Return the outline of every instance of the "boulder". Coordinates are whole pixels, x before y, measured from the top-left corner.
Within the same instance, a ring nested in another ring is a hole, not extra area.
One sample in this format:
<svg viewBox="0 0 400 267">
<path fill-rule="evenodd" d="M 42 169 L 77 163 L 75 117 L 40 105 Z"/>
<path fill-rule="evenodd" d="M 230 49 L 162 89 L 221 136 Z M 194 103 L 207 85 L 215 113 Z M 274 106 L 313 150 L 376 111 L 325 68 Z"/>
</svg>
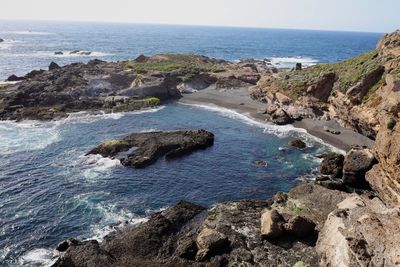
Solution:
<svg viewBox="0 0 400 267">
<path fill-rule="evenodd" d="M 323 127 L 324 131 L 325 131 L 335 135 L 339 135 L 341 132 L 338 130 L 325 126 Z"/>
<path fill-rule="evenodd" d="M 50 71 L 58 69 L 60 69 L 60 66 L 54 62 L 51 62 L 48 68 L 49 70 Z"/>
<path fill-rule="evenodd" d="M 301 141 L 303 140 L 297 139 L 293 139 L 295 140 L 291 140 L 288 142 L 289 146 L 296 147 L 294 148 L 302 149 L 306 148 L 306 146 L 305 142 Z"/>
<path fill-rule="evenodd" d="M 309 219 L 305 218 L 301 216 L 294 216 L 289 219 L 283 226 L 284 230 L 288 232 L 289 233 L 301 238 L 306 237 L 314 233 L 316 225 L 316 224 Z"/>
<path fill-rule="evenodd" d="M 68 248 L 74 245 L 78 245 L 82 244 L 82 242 L 74 238 L 70 238 L 61 242 L 56 246 L 56 250 L 60 252 L 64 252 L 67 251 Z"/>
<path fill-rule="evenodd" d="M 376 162 L 374 155 L 370 149 L 358 147 L 354 147 L 347 153 L 344 159 L 343 176 L 343 183 L 350 186 L 358 188 L 362 188 L 369 187 L 365 179 L 365 175 L 367 171 L 369 171 Z"/>
<path fill-rule="evenodd" d="M 186 131 L 162 132 L 156 132 L 134 133 L 121 140 L 110 140 L 101 144 L 86 154 L 99 154 L 105 157 L 107 157 L 119 159 L 122 165 L 138 168 L 142 168 L 154 163 L 161 157 L 164 156 L 168 159 L 173 159 L 200 149 L 204 149 L 212 145 L 214 141 L 214 135 L 211 133 L 204 130 L 190 130 Z"/>
<path fill-rule="evenodd" d="M 205 228 L 199 233 L 197 237 L 196 242 L 198 249 L 196 256 L 196 261 L 203 261 L 207 260 L 212 256 L 218 255 L 220 252 L 228 250 L 225 248 L 229 246 L 229 241 L 227 237 L 223 234 L 213 229 Z"/>
<path fill-rule="evenodd" d="M 293 122 L 293 120 L 286 112 L 286 111 L 281 108 L 279 108 L 272 114 L 271 118 L 272 122 L 273 122 L 278 125 L 284 125 L 289 124 Z"/>
<path fill-rule="evenodd" d="M 296 71 L 302 70 L 302 63 L 296 63 L 295 68 Z"/>
<path fill-rule="evenodd" d="M 330 175 L 335 178 L 341 178 L 343 173 L 344 156 L 342 154 L 332 153 L 327 153 L 322 156 L 323 159 L 320 166 L 320 172 L 325 175 Z"/>
<path fill-rule="evenodd" d="M 266 237 L 269 238 L 276 238 L 282 235 L 283 231 L 284 218 L 282 216 L 277 210 L 273 209 L 269 210 L 267 210 L 262 213 L 261 218 L 261 234 Z"/>
</svg>

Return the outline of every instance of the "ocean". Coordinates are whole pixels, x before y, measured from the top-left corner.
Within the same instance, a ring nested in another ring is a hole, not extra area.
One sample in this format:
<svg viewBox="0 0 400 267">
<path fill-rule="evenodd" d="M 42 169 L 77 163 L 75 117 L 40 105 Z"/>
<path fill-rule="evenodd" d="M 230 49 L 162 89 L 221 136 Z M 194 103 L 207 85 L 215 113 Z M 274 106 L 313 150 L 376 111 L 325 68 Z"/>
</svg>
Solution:
<svg viewBox="0 0 400 267">
<path fill-rule="evenodd" d="M 279 191 L 287 191 L 300 182 L 315 177 L 319 164 L 318 154 L 336 149 L 302 131 L 289 126 L 276 126 L 257 122 L 246 116 L 223 108 L 174 104 L 169 104 L 158 108 L 127 113 L 102 114 L 92 115 L 81 111 L 61 120 L 48 122 L 26 121 L 18 123 L 9 121 L 0 122 L 0 266 L 49 266 L 58 254 L 53 249 L 59 241 L 71 237 L 102 239 L 110 230 L 110 225 L 121 222 L 137 223 L 144 221 L 149 214 L 166 208 L 183 199 L 209 207 L 221 201 L 244 199 L 267 199 Z M 298 62 L 308 65 L 338 61 L 372 49 L 381 34 L 362 33 L 207 27 L 84 23 L 37 23 L 1 21 L 0 26 L 0 37 L 6 41 L 0 45 L 0 80 L 12 74 L 22 75 L 34 68 L 46 68 L 52 60 L 61 65 L 96 58 L 107 60 L 125 60 L 134 58 L 140 54 L 173 53 L 194 53 L 233 61 L 245 58 L 268 58 L 278 66 L 290 66 Z M 117 161 L 96 156 L 85 156 L 86 152 L 106 139 L 123 137 L 133 132 L 161 130 L 191 129 L 202 128 L 215 133 L 215 146 L 172 161 L 160 160 L 155 164 L 144 169 L 123 168 Z M 306 141 L 308 147 L 302 151 L 288 148 L 288 140 L 298 137 Z M 91 51 L 92 55 L 53 55 L 57 51 L 71 51 L 76 49 Z M 267 167 L 256 166 L 255 160 L 266 160 Z"/>
</svg>

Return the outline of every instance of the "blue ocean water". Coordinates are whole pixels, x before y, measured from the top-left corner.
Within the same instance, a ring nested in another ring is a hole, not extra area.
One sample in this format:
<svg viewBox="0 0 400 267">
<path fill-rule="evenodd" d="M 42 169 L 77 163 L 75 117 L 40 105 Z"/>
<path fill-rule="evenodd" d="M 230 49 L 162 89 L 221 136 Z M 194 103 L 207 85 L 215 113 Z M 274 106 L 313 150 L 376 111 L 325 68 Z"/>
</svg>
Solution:
<svg viewBox="0 0 400 267">
<path fill-rule="evenodd" d="M 0 38 L 5 39 L 5 43 L 0 43 L 0 81 L 12 74 L 21 75 L 35 68 L 46 68 L 52 60 L 61 65 L 78 61 L 87 61 L 94 58 L 100 58 L 104 60 L 123 60 L 132 59 L 141 54 L 151 55 L 159 53 L 194 53 L 232 61 L 247 58 L 263 59 L 268 58 L 280 66 L 293 66 L 297 61 L 309 65 L 319 63 L 331 63 L 351 57 L 374 48 L 382 34 L 374 33 L 338 32 L 295 30 L 263 29 L 189 26 L 141 25 L 136 24 L 33 22 L 0 21 Z M 53 52 L 60 51 L 72 51 L 77 49 L 94 52 L 91 56 L 68 55 L 56 56 Z"/>
<path fill-rule="evenodd" d="M 71 114 L 69 118 L 52 122 L 0 122 L 0 266 L 48 266 L 54 259 L 54 247 L 61 240 L 69 237 L 100 238 L 108 232 L 110 224 L 126 221 L 135 222 L 143 221 L 148 214 L 167 207 L 182 199 L 209 206 L 222 201 L 249 198 L 267 199 L 278 191 L 287 191 L 302 180 L 312 177 L 319 164 L 316 154 L 333 149 L 302 131 L 288 126 L 276 126 L 266 125 L 253 121 L 247 117 L 227 110 L 171 104 L 157 109 L 128 113 L 90 115 L 85 113 Z M 133 58 L 140 54 L 150 54 L 172 52 L 202 54 L 234 61 L 243 58 L 272 58 L 274 63 L 284 66 L 300 62 L 311 64 L 336 61 L 355 55 L 373 48 L 380 35 L 371 33 L 352 33 L 207 27 L 77 23 L 34 23 L 1 21 L 0 26 L 0 38 L 7 40 L 0 44 L 0 80 L 14 73 L 21 75 L 35 68 L 44 68 L 52 61 L 62 64 L 99 58 L 106 60 L 124 60 Z M 216 139 L 213 147 L 173 161 L 160 160 L 156 164 L 140 170 L 124 168 L 116 161 L 95 156 L 84 156 L 85 152 L 106 139 L 124 136 L 132 132 L 170 129 L 203 128 L 214 132 Z M 299 136 L 307 141 L 308 147 L 304 152 L 287 148 L 287 140 Z M 76 49 L 93 51 L 92 56 L 55 56 L 54 51 L 70 51 Z M 254 160 L 265 160 L 268 167 L 256 167 Z"/>
</svg>

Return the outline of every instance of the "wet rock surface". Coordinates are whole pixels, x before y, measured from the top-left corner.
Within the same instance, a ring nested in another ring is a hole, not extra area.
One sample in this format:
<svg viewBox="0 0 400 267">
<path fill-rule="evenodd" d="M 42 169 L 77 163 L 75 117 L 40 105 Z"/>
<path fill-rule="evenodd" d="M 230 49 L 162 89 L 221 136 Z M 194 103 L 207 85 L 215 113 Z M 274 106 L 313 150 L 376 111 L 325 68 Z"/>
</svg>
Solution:
<svg viewBox="0 0 400 267">
<path fill-rule="evenodd" d="M 109 140 L 101 144 L 87 153 L 88 154 L 99 154 L 105 157 L 107 157 L 119 159 L 122 165 L 138 168 L 143 168 L 155 162 L 161 157 L 165 156 L 168 159 L 173 159 L 200 149 L 204 149 L 212 145 L 214 141 L 214 135 L 211 133 L 204 130 L 181 130 L 183 131 L 165 132 L 154 132 L 134 133 L 121 140 Z"/>
</svg>

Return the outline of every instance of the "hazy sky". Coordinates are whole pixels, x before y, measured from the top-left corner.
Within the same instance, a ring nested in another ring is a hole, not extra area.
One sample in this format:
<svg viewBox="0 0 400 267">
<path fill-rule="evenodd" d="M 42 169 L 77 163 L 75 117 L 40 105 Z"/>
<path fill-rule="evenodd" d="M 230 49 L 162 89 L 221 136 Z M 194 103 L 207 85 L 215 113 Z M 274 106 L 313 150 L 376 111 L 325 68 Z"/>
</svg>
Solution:
<svg viewBox="0 0 400 267">
<path fill-rule="evenodd" d="M 384 32 L 390 32 L 400 27 L 400 0 L 1 0 L 0 19 L 14 19 L 94 21 L 104 21 L 169 24 L 212 25 L 282 28 L 318 29 Z"/>
</svg>

